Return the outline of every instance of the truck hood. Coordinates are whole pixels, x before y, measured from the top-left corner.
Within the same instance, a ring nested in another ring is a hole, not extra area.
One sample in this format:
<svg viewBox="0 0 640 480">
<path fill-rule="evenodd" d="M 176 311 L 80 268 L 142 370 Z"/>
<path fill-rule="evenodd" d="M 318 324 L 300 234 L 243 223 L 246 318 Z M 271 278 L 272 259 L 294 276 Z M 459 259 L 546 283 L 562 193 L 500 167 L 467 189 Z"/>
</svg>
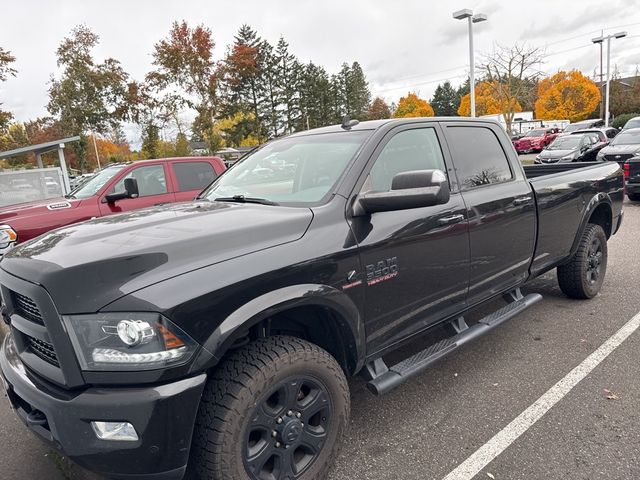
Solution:
<svg viewBox="0 0 640 480">
<path fill-rule="evenodd" d="M 2 207 L 0 209 L 0 223 L 11 223 L 11 219 L 19 216 L 21 221 L 26 218 L 50 213 L 52 211 L 63 209 L 76 208 L 82 201 L 78 199 L 69 199 L 61 197 L 40 200 Z"/>
<path fill-rule="evenodd" d="M 0 267 L 11 274 L 44 286 L 48 290 L 61 313 L 77 313 L 94 312 L 122 296 L 157 282 L 233 258 L 302 238 L 314 215 L 310 209 L 265 205 L 199 201 L 175 204 L 105 217 L 55 230 L 18 246 L 8 252 L 0 262 Z"/>
</svg>

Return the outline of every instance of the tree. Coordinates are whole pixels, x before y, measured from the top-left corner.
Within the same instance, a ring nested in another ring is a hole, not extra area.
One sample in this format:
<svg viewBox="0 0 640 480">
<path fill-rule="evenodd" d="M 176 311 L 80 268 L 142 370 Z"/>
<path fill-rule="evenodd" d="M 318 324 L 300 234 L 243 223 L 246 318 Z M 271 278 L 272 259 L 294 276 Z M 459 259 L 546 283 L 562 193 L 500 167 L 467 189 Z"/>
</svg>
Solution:
<svg viewBox="0 0 640 480">
<path fill-rule="evenodd" d="M 460 97 L 456 89 L 454 89 L 449 81 L 445 81 L 442 85 L 439 84 L 436 88 L 434 95 L 430 103 L 434 111 L 436 116 L 457 116 L 457 109 L 460 102 Z"/>
<path fill-rule="evenodd" d="M 389 106 L 381 97 L 376 97 L 371 104 L 367 114 L 367 119 L 371 120 L 386 119 L 390 118 L 392 114 Z"/>
<path fill-rule="evenodd" d="M 434 116 L 434 111 L 430 104 L 425 100 L 421 99 L 414 93 L 410 93 L 405 97 L 401 97 L 393 116 L 396 118 L 417 117 L 430 117 Z"/>
<path fill-rule="evenodd" d="M 350 68 L 349 73 L 346 79 L 346 91 L 349 108 L 345 109 L 350 117 L 363 120 L 366 118 L 371 102 L 371 95 L 365 75 L 362 68 L 358 62 L 353 62 Z"/>
<path fill-rule="evenodd" d="M 18 72 L 10 66 L 17 59 L 9 52 L 0 47 L 0 82 L 3 82 L 7 80 L 9 76 L 15 76 Z M 0 109 L 0 132 L 6 131 L 7 128 L 13 116 L 10 112 L 6 112 Z"/>
<path fill-rule="evenodd" d="M 295 56 L 288 51 L 289 46 L 287 42 L 281 37 L 278 42 L 275 55 L 277 59 L 277 73 L 278 103 L 282 106 L 281 127 L 285 133 L 293 133 L 296 124 L 299 122 L 300 112 L 300 98 L 298 94 L 301 72 L 301 66 Z"/>
<path fill-rule="evenodd" d="M 566 119 L 574 122 L 586 119 L 599 104 L 601 98 L 599 89 L 594 82 L 575 69 L 569 72 L 561 71 L 550 77 L 540 81 L 538 89 L 539 97 L 535 105 L 536 117 L 543 120 Z"/>
<path fill-rule="evenodd" d="M 522 107 L 515 98 L 511 98 L 509 106 L 502 104 L 506 99 L 496 96 L 496 88 L 489 82 L 484 81 L 477 84 L 475 88 L 476 114 L 477 116 L 501 114 L 508 110 L 514 113 L 522 111 Z M 461 116 L 469 116 L 471 111 L 470 104 L 470 94 L 468 93 L 461 98 L 457 113 Z"/>
<path fill-rule="evenodd" d="M 485 73 L 485 80 L 492 90 L 492 95 L 499 103 L 506 126 L 506 130 L 510 132 L 512 123 L 520 101 L 524 101 L 530 93 L 530 85 L 540 73 L 533 68 L 541 63 L 542 57 L 540 49 L 527 47 L 526 45 L 517 44 L 511 47 L 496 46 L 493 53 L 485 58 L 481 68 Z"/>
<path fill-rule="evenodd" d="M 61 76 L 57 79 L 53 76 L 50 81 L 48 110 L 52 115 L 57 116 L 66 135 L 82 135 L 81 141 L 72 143 L 76 154 L 79 168 L 85 169 L 87 144 L 85 135 L 90 131 L 105 134 L 126 115 L 127 105 L 127 74 L 116 59 L 108 58 L 102 63 L 96 63 L 90 51 L 99 44 L 99 36 L 83 25 L 74 28 L 69 37 L 64 38 L 57 50 L 57 65 L 63 69 Z"/>
<path fill-rule="evenodd" d="M 202 25 L 190 29 L 186 21 L 174 22 L 168 36 L 154 45 L 153 63 L 157 69 L 148 74 L 146 80 L 149 86 L 146 94 L 148 107 L 174 113 L 184 105 L 196 111 L 196 117 L 193 124 L 194 133 L 208 143 L 212 140 L 208 137 L 217 113 L 218 103 L 217 93 L 218 81 L 217 65 L 213 58 L 213 52 L 215 45 L 210 29 Z M 156 138 L 151 127 L 147 127 L 149 139 Z M 160 95 L 152 101 L 153 93 Z M 177 92 L 170 90 L 177 87 Z"/>
<path fill-rule="evenodd" d="M 612 115 L 616 116 L 627 113 L 639 111 L 640 109 L 640 78 L 637 74 L 630 82 L 622 82 L 619 77 L 615 76 L 610 83 L 610 111 Z"/>
</svg>

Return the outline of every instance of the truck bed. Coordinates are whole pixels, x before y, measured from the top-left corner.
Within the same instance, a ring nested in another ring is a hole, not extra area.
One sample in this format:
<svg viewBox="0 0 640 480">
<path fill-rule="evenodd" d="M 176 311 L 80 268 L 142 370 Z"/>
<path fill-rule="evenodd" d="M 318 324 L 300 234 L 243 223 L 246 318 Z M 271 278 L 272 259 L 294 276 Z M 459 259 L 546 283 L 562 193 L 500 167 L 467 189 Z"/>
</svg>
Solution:
<svg viewBox="0 0 640 480">
<path fill-rule="evenodd" d="M 561 164 L 525 166 L 524 170 L 534 193 L 538 209 L 537 228 L 537 242 L 531 268 L 532 275 L 538 275 L 562 263 L 571 256 L 575 241 L 575 235 L 580 229 L 582 223 L 586 221 L 586 214 L 594 200 L 603 195 L 609 196 L 613 222 L 608 233 L 612 234 L 618 225 L 624 191 L 624 182 L 620 172 L 620 166 L 614 162 L 585 162 L 583 163 L 565 163 Z"/>
</svg>

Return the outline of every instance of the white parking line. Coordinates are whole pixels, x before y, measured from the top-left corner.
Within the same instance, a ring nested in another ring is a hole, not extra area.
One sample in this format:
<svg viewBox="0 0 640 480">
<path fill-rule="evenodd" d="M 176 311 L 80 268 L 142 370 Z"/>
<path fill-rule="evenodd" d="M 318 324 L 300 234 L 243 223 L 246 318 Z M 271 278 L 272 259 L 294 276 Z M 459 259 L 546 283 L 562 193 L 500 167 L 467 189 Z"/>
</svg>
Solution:
<svg viewBox="0 0 640 480">
<path fill-rule="evenodd" d="M 443 480 L 470 480 L 506 449 L 541 418 L 548 411 L 565 396 L 633 333 L 640 327 L 640 313 L 638 313 L 582 362 L 552 387 L 510 423 L 446 476 Z"/>
</svg>

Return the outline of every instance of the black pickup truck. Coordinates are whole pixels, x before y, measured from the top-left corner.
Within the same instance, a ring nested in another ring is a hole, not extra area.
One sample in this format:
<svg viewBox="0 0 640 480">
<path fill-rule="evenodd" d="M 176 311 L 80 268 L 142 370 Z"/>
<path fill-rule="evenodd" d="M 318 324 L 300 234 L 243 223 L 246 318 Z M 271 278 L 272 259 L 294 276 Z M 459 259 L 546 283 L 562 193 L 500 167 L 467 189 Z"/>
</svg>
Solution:
<svg viewBox="0 0 640 480">
<path fill-rule="evenodd" d="M 640 201 L 640 156 L 634 156 L 625 162 L 623 166 L 624 170 L 624 175 L 626 183 L 626 192 L 630 201 Z"/>
<path fill-rule="evenodd" d="M 364 122 L 346 121 L 341 125 L 303 132 L 266 144 L 226 171 L 194 201 L 101 218 L 50 232 L 14 248 L 0 262 L 3 318 L 10 327 L 0 354 L 0 365 L 10 403 L 29 428 L 78 463 L 109 478 L 180 479 L 187 472 L 199 479 L 324 479 L 348 422 L 350 403 L 347 376 L 365 375 L 371 392 L 383 394 L 471 340 L 489 331 L 542 298 L 536 293 L 523 295 L 519 289 L 529 280 L 556 267 L 560 287 L 569 297 L 589 299 L 600 291 L 607 265 L 607 241 L 622 225 L 623 172 L 617 163 L 542 165 L 523 169 L 508 136 L 495 121 L 453 118 L 421 118 Z M 442 339 L 395 365 L 387 365 L 382 356 L 428 331 L 443 332 Z M 466 322 L 463 314 L 486 301 L 502 298 L 505 305 L 477 322 Z"/>
</svg>

